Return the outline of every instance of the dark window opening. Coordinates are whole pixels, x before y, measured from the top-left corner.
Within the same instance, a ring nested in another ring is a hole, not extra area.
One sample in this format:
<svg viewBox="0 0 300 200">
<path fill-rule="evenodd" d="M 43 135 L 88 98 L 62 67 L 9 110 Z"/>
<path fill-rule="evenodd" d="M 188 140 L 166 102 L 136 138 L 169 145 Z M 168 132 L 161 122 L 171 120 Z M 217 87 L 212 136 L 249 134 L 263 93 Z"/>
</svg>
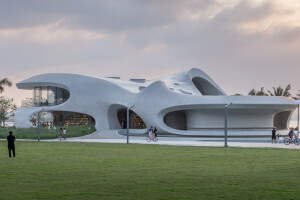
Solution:
<svg viewBox="0 0 300 200">
<path fill-rule="evenodd" d="M 131 129 L 145 129 L 146 127 L 146 125 L 139 115 L 138 115 L 134 112 L 130 110 L 129 114 L 129 118 L 130 122 L 129 127 Z M 127 127 L 127 109 L 121 109 L 117 114 L 118 120 L 122 129 L 126 129 Z"/>
</svg>

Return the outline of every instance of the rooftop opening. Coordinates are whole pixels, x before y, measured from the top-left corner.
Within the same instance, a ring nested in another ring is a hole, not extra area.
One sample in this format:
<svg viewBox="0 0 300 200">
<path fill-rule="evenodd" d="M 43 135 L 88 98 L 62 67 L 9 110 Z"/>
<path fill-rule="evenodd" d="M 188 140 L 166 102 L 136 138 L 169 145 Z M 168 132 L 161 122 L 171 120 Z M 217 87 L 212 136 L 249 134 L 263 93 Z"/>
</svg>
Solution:
<svg viewBox="0 0 300 200">
<path fill-rule="evenodd" d="M 196 77 L 192 78 L 192 81 L 195 86 L 199 91 L 202 95 L 224 95 L 221 91 L 214 86 L 208 81 L 205 79 L 199 77 Z"/>
</svg>

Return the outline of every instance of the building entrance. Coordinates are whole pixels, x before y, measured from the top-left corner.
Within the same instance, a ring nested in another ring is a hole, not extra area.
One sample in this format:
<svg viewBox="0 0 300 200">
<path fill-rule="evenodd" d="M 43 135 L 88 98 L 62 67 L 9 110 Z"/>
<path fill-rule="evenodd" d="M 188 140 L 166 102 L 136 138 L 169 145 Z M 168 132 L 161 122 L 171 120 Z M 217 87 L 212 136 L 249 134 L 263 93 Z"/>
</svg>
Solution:
<svg viewBox="0 0 300 200">
<path fill-rule="evenodd" d="M 134 112 L 130 110 L 129 115 L 130 123 L 129 128 L 132 129 L 145 129 L 146 127 L 146 125 L 139 115 L 138 115 Z M 127 128 L 127 121 L 126 117 L 127 111 L 126 109 L 121 109 L 118 113 L 118 119 L 120 124 L 122 128 L 123 129 Z"/>
<path fill-rule="evenodd" d="M 95 121 L 94 118 L 86 114 L 79 113 L 75 113 L 65 112 L 67 113 L 54 112 L 53 115 L 53 122 L 54 126 L 59 126 L 57 127 L 66 126 L 88 126 L 95 125 Z"/>
</svg>

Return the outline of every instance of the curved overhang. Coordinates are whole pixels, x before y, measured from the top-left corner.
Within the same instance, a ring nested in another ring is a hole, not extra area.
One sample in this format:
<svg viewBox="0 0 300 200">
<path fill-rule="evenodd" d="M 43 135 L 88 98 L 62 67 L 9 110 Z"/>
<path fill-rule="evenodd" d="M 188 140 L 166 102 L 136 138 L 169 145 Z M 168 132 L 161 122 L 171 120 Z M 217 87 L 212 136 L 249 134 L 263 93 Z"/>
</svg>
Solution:
<svg viewBox="0 0 300 200">
<path fill-rule="evenodd" d="M 297 106 L 296 102 L 292 98 L 269 96 L 213 96 L 215 97 L 209 96 L 203 96 L 196 99 L 192 98 L 184 103 L 173 106 L 169 106 L 161 110 L 159 114 L 165 114 L 165 113 L 179 110 L 184 109 L 224 109 L 227 104 L 232 103 L 229 109 L 263 109 L 286 110 L 294 110 Z"/>
<path fill-rule="evenodd" d="M 209 96 L 203 96 L 198 98 L 198 102 L 189 104 L 189 102 L 180 105 L 172 106 L 163 109 L 158 113 L 157 118 L 159 126 L 166 132 L 170 132 L 174 134 L 183 135 L 198 135 L 205 134 L 205 131 L 213 132 L 214 130 L 216 135 L 221 133 L 224 128 L 224 109 L 227 104 L 231 102 L 234 103 L 229 107 L 230 111 L 229 115 L 231 120 L 229 128 L 236 130 L 246 130 L 251 131 L 256 130 L 265 131 L 260 134 L 265 134 L 273 126 L 279 113 L 283 122 L 279 129 L 287 129 L 288 123 L 291 115 L 297 106 L 293 99 L 281 97 L 261 97 L 255 96 L 251 97 L 235 96 L 217 96 L 213 98 Z M 204 133 L 199 133 L 204 130 Z"/>
<path fill-rule="evenodd" d="M 18 83 L 16 85 L 18 89 L 32 90 L 37 87 L 47 87 L 51 86 L 52 87 L 56 87 L 66 89 L 70 94 L 70 89 L 64 78 L 70 74 L 41 74 L 43 75 L 38 75 L 25 80 Z"/>
<path fill-rule="evenodd" d="M 196 80 L 198 79 L 202 81 L 203 82 L 199 82 L 199 86 L 200 84 L 204 84 L 208 86 L 208 91 L 211 90 L 213 91 L 208 94 L 209 95 L 226 95 L 226 93 L 210 78 L 206 73 L 201 70 L 197 68 L 193 68 L 188 71 L 188 75 L 190 79 L 193 83 L 193 84 L 199 91 L 202 95 L 207 95 L 202 93 L 204 92 L 198 89 L 200 88 L 196 85 L 194 80 Z M 206 89 L 203 86 L 204 90 Z"/>
</svg>

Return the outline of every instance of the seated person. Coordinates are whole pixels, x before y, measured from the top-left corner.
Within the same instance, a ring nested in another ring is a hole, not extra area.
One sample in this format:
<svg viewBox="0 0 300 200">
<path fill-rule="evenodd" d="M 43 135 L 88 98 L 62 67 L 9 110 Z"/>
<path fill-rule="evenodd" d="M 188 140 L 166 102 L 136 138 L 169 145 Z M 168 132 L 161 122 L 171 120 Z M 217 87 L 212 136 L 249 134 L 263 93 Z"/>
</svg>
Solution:
<svg viewBox="0 0 300 200">
<path fill-rule="evenodd" d="M 279 143 L 283 143 L 283 138 L 280 134 L 277 142 Z"/>
</svg>

